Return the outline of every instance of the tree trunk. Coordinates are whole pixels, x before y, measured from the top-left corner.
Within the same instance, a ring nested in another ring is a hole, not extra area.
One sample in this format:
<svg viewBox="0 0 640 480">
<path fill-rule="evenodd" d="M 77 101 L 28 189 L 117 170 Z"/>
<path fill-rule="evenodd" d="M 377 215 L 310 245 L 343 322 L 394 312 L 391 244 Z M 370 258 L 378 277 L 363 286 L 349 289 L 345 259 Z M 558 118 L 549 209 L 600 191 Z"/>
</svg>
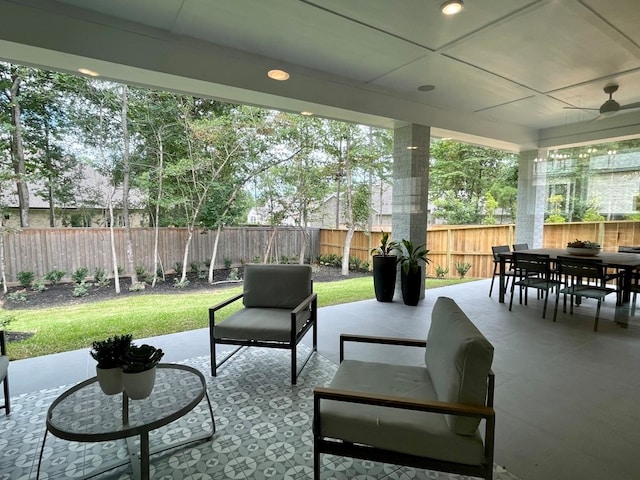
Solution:
<svg viewBox="0 0 640 480">
<path fill-rule="evenodd" d="M 159 257 L 158 245 L 159 243 L 159 225 L 160 203 L 162 196 L 163 167 L 164 157 L 163 141 L 160 133 L 158 133 L 157 137 L 159 149 L 158 154 L 158 191 L 156 199 L 155 211 L 154 234 L 154 253 L 153 276 L 152 287 L 155 287 L 157 280 L 157 276 Z M 164 279 L 164 268 L 163 271 L 163 281 Z"/>
<path fill-rule="evenodd" d="M 22 135 L 23 131 L 21 119 L 21 109 L 19 99 L 20 86 L 22 79 L 16 67 L 12 68 L 12 84 L 10 89 L 11 119 L 12 132 L 11 139 L 11 153 L 14 172 L 16 176 L 16 184 L 20 215 L 20 223 L 21 227 L 29 227 L 29 192 L 26 180 L 26 170 Z"/>
<path fill-rule="evenodd" d="M 129 204 L 128 204 L 130 184 L 130 140 L 128 128 L 128 108 L 127 85 L 122 85 L 121 110 L 121 118 L 123 137 L 123 184 L 122 209 L 125 232 L 125 240 L 128 272 L 131 277 L 131 288 L 138 283 L 138 279 L 135 264 L 135 260 L 131 236 L 131 230 L 129 214 Z"/>
<path fill-rule="evenodd" d="M 115 291 L 118 295 L 121 292 L 120 287 L 117 256 L 115 245 L 114 225 L 113 204 L 113 197 L 115 193 L 115 187 L 113 187 L 111 194 L 108 200 L 108 206 L 110 222 L 109 228 L 110 234 L 111 246 L 112 260 L 112 264 L 114 275 L 114 281 Z"/>
<path fill-rule="evenodd" d="M 0 231 L 0 275 L 3 287 L 3 292 L 6 294 L 8 290 L 5 271 L 5 262 L 4 239 L 4 226 Z M 2 218 L 0 221 L 4 221 Z"/>
<path fill-rule="evenodd" d="M 222 226 L 220 223 L 216 231 L 216 236 L 210 262 L 208 274 L 208 281 L 211 285 L 214 280 L 214 270 L 215 260 L 217 253 L 219 242 Z"/>
<path fill-rule="evenodd" d="M 265 253 L 263 263 L 267 263 L 268 262 L 269 254 L 271 250 L 277 230 L 277 226 L 273 226 L 273 229 L 269 239 L 267 247 Z"/>
<path fill-rule="evenodd" d="M 184 251 L 182 265 L 182 271 L 181 276 L 180 283 L 184 283 L 186 279 L 188 258 L 190 249 L 190 245 L 192 241 L 194 228 L 190 225 L 188 228 L 188 235 Z"/>
<path fill-rule="evenodd" d="M 349 275 L 349 264 L 350 246 L 352 239 L 354 235 L 355 227 L 352 225 L 350 225 L 347 231 L 343 252 L 342 267 L 341 274 L 346 276 Z"/>
</svg>

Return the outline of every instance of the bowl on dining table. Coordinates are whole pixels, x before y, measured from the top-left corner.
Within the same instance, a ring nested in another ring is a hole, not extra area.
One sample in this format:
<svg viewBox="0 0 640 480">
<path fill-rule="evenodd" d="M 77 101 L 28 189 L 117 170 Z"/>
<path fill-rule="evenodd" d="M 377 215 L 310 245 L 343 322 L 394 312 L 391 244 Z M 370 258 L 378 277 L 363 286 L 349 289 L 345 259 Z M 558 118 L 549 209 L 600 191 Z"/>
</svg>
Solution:
<svg viewBox="0 0 640 480">
<path fill-rule="evenodd" d="M 574 247 L 567 247 L 566 249 L 568 254 L 582 256 L 597 256 L 600 252 L 602 248 L 594 248 Z"/>
</svg>

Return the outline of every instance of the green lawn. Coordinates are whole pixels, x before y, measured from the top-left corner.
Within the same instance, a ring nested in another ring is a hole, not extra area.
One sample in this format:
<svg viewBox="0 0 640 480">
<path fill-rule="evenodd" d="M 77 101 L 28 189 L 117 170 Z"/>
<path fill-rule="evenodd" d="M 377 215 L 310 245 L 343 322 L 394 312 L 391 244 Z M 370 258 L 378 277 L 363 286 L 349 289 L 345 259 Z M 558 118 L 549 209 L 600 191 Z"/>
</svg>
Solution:
<svg viewBox="0 0 640 480">
<path fill-rule="evenodd" d="M 9 358 L 20 359 L 89 347 L 92 341 L 130 332 L 136 339 L 202 328 L 208 326 L 208 308 L 240 292 L 241 286 L 212 292 L 130 296 L 106 301 L 69 306 L 35 310 L 30 309 L 9 311 L 16 318 L 9 326 L 9 330 L 17 332 L 34 332 L 33 336 L 27 340 L 8 343 Z M 372 277 L 363 277 L 331 282 L 313 284 L 318 296 L 319 307 L 374 298 Z M 427 289 L 461 282 L 456 280 L 427 279 Z M 221 319 L 241 307 L 241 301 L 220 311 Z"/>
</svg>

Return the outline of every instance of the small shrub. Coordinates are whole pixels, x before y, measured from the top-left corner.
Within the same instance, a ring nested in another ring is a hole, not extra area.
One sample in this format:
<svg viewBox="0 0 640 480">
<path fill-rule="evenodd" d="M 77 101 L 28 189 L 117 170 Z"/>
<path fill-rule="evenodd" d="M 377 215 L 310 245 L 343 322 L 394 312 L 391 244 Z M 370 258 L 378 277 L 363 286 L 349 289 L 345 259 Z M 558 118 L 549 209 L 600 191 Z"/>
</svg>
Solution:
<svg viewBox="0 0 640 480">
<path fill-rule="evenodd" d="M 10 314 L 4 312 L 0 314 L 0 330 L 6 330 L 10 323 L 14 321 L 15 320 L 15 316 Z"/>
<path fill-rule="evenodd" d="M 461 279 L 464 279 L 466 274 L 470 269 L 472 265 L 471 263 L 467 262 L 457 262 L 455 265 L 456 270 L 458 274 L 459 274 Z"/>
<path fill-rule="evenodd" d="M 146 285 L 144 282 L 138 282 L 133 284 L 129 287 L 129 291 L 133 291 L 135 292 L 144 290 Z"/>
<path fill-rule="evenodd" d="M 27 296 L 25 291 L 23 290 L 18 290 L 20 291 L 11 292 L 7 294 L 7 298 L 13 302 L 19 303 L 23 303 L 27 301 Z"/>
<path fill-rule="evenodd" d="M 195 261 L 191 262 L 190 263 L 190 272 L 196 274 L 200 273 L 199 272 L 199 262 Z"/>
<path fill-rule="evenodd" d="M 46 290 L 47 290 L 47 288 L 45 284 L 45 281 L 43 277 L 39 277 L 33 281 L 32 286 L 31 284 L 31 289 L 36 292 L 42 292 Z"/>
<path fill-rule="evenodd" d="M 223 263 L 224 261 L 224 266 L 227 270 L 228 269 L 231 267 L 232 262 L 230 258 L 226 258 L 225 256 Z"/>
<path fill-rule="evenodd" d="M 148 274 L 144 277 L 144 281 L 149 284 L 152 284 L 153 282 L 153 278 L 154 278 L 153 274 Z M 157 280 L 158 281 L 162 281 L 162 277 L 158 275 Z"/>
<path fill-rule="evenodd" d="M 239 272 L 238 268 L 232 268 L 229 273 L 228 278 L 228 280 L 235 281 L 239 280 Z"/>
<path fill-rule="evenodd" d="M 60 283 L 66 272 L 59 270 L 55 269 L 45 274 L 45 279 L 51 283 L 52 285 L 56 285 Z"/>
<path fill-rule="evenodd" d="M 445 277 L 449 272 L 449 268 L 445 268 L 439 265 L 435 268 L 436 276 L 438 278 L 445 278 Z"/>
<path fill-rule="evenodd" d="M 141 277 L 145 275 L 146 271 L 144 266 L 139 265 L 135 267 L 136 275 Z"/>
<path fill-rule="evenodd" d="M 180 281 L 178 278 L 174 278 L 174 288 L 184 289 L 185 288 L 190 284 L 189 280 L 185 279 L 184 281 Z"/>
<path fill-rule="evenodd" d="M 211 264 L 211 260 L 209 259 L 207 259 L 202 262 L 204 266 L 205 266 L 208 270 Z"/>
<path fill-rule="evenodd" d="M 29 287 L 32 283 L 35 277 L 35 276 L 34 272 L 30 271 L 21 271 L 17 273 L 17 278 L 21 286 L 25 287 Z"/>
<path fill-rule="evenodd" d="M 363 261 L 360 266 L 360 270 L 364 272 L 368 272 L 370 268 L 370 263 L 367 261 Z"/>
<path fill-rule="evenodd" d="M 176 262 L 175 265 L 175 271 L 177 272 L 181 272 L 183 268 L 183 263 L 181 262 Z"/>
<path fill-rule="evenodd" d="M 80 297 L 88 295 L 88 288 L 84 281 L 80 282 L 82 283 L 77 284 L 72 292 L 72 296 L 75 297 Z"/>
<path fill-rule="evenodd" d="M 84 267 L 81 267 L 74 271 L 71 275 L 72 280 L 77 284 L 81 284 L 84 283 L 85 279 L 88 274 L 88 269 Z"/>
<path fill-rule="evenodd" d="M 288 264 L 289 262 L 289 257 L 285 255 L 281 255 L 280 260 L 280 264 Z"/>
<path fill-rule="evenodd" d="M 124 268 L 120 266 L 118 266 L 117 269 L 118 276 L 122 276 L 124 273 Z"/>
<path fill-rule="evenodd" d="M 109 281 L 105 269 L 99 268 L 95 268 L 94 273 L 94 279 L 96 283 L 99 287 L 103 287 L 108 285 Z"/>
<path fill-rule="evenodd" d="M 260 256 L 257 255 L 253 257 L 252 262 L 253 263 L 260 263 L 261 261 L 261 260 Z"/>
</svg>

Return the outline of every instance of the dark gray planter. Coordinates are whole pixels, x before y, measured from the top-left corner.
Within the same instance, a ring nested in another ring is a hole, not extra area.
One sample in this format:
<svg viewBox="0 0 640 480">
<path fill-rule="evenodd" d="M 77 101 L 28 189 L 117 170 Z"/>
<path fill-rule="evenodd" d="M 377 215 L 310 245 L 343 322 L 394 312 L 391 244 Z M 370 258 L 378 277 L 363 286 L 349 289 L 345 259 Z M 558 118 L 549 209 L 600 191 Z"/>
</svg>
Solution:
<svg viewBox="0 0 640 480">
<path fill-rule="evenodd" d="M 373 269 L 374 287 L 376 298 L 379 302 L 392 302 L 395 291 L 396 277 L 397 273 L 396 272 L 397 257 L 394 255 L 381 256 L 383 255 L 375 255 L 373 258 Z"/>
</svg>

